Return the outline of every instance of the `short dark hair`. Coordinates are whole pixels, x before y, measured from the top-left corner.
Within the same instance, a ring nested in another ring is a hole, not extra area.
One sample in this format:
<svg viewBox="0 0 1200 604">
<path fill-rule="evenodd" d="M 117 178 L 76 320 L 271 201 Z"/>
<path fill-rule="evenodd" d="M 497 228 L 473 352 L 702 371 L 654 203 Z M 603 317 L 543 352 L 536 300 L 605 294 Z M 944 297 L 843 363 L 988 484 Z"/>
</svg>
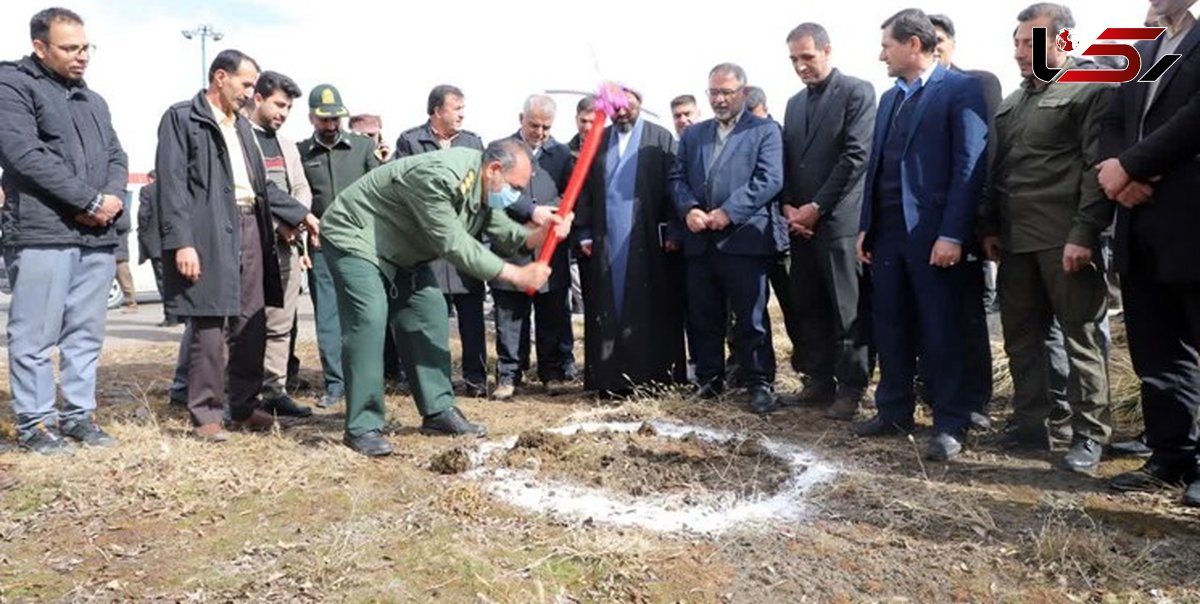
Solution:
<svg viewBox="0 0 1200 604">
<path fill-rule="evenodd" d="M 235 49 L 226 49 L 221 51 L 211 63 L 208 74 L 209 82 L 213 81 L 218 70 L 231 74 L 237 72 L 241 66 L 243 62 L 248 61 L 253 65 L 256 70 L 260 70 L 258 63 L 252 58 L 244 53 Z"/>
<path fill-rule="evenodd" d="M 265 98 L 272 96 L 276 92 L 282 90 L 289 98 L 294 99 L 298 98 L 302 95 L 302 91 L 292 79 L 285 75 L 268 69 L 260 74 L 255 86 L 255 93 Z"/>
<path fill-rule="evenodd" d="M 922 52 L 932 52 L 937 44 L 936 33 L 928 16 L 920 9 L 911 8 L 902 10 L 890 17 L 881 25 L 881 29 L 892 28 L 892 37 L 898 42 L 907 43 L 908 39 L 915 36 L 920 42 Z"/>
<path fill-rule="evenodd" d="M 485 165 L 493 161 L 499 161 L 504 172 L 511 170 L 517 162 L 517 155 L 523 153 L 532 163 L 532 155 L 528 146 L 522 141 L 510 137 L 491 142 L 484 151 L 482 157 L 482 164 Z"/>
<path fill-rule="evenodd" d="M 935 28 L 943 30 L 949 38 L 954 39 L 956 36 L 956 31 L 952 19 L 946 15 L 942 14 L 931 14 L 927 17 Z"/>
<path fill-rule="evenodd" d="M 814 40 L 814 45 L 822 49 L 830 45 L 830 39 L 827 30 L 820 24 L 809 22 L 804 22 L 792 29 L 787 36 L 786 40 L 787 44 L 810 36 Z"/>
<path fill-rule="evenodd" d="M 670 103 L 670 108 L 673 109 L 679 106 L 688 104 L 697 105 L 697 101 L 694 95 L 690 94 L 682 94 L 672 99 Z"/>
<path fill-rule="evenodd" d="M 38 12 L 31 18 L 30 25 L 30 30 L 31 40 L 40 40 L 44 42 L 49 42 L 49 32 L 52 24 L 57 21 L 63 21 L 83 25 L 84 21 L 78 14 L 68 9 L 57 7 L 51 7 Z"/>
<path fill-rule="evenodd" d="M 582 97 L 576 105 L 576 115 L 587 112 L 593 112 L 595 108 L 596 99 L 595 95 L 589 94 Z"/>
<path fill-rule="evenodd" d="M 351 129 L 358 124 L 368 122 L 376 122 L 382 129 L 382 119 L 379 115 L 363 113 L 350 116 L 348 120 L 348 124 Z"/>
<path fill-rule="evenodd" d="M 1033 4 L 1022 10 L 1017 17 L 1018 22 L 1027 22 L 1042 17 L 1049 17 L 1051 21 L 1050 26 L 1050 36 L 1066 28 L 1073 28 L 1076 24 L 1071 10 L 1066 6 L 1054 3 L 1042 2 Z"/>
<path fill-rule="evenodd" d="M 444 104 L 447 97 L 454 96 L 464 98 L 465 96 L 459 88 L 453 85 L 443 84 L 434 87 L 429 94 L 427 105 L 427 115 L 432 116 L 436 110 Z"/>
<path fill-rule="evenodd" d="M 745 101 L 746 108 L 752 110 L 757 107 L 761 106 L 765 107 L 767 103 L 767 98 L 765 92 L 761 87 L 747 85 L 744 89 L 746 94 Z"/>
</svg>

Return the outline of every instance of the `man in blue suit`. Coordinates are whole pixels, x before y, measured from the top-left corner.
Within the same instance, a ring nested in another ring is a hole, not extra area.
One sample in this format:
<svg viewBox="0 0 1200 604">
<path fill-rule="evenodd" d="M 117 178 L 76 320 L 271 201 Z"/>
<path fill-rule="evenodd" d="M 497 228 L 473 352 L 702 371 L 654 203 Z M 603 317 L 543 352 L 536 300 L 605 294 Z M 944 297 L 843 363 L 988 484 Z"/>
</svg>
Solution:
<svg viewBox="0 0 1200 604">
<path fill-rule="evenodd" d="M 874 144 L 867 171 L 858 246 L 859 259 L 870 264 L 873 278 L 874 333 L 882 376 L 876 392 L 877 416 L 853 426 L 859 436 L 875 436 L 912 431 L 914 402 L 913 381 L 918 350 L 933 400 L 935 434 L 925 456 L 943 462 L 959 455 L 973 408 L 964 390 L 963 296 L 967 277 L 964 271 L 965 246 L 970 246 L 982 187 L 987 137 L 986 106 L 980 82 L 975 78 L 948 70 L 933 59 L 937 38 L 932 23 L 922 11 L 907 8 L 883 22 L 881 60 L 887 64 L 889 76 L 896 77 L 896 86 L 882 96 L 875 125 Z"/>
<path fill-rule="evenodd" d="M 775 227 L 782 218 L 770 202 L 781 192 L 783 176 L 782 143 L 779 125 L 745 111 L 745 71 L 735 64 L 723 63 L 710 70 L 708 94 L 714 117 L 684 130 L 669 181 L 677 212 L 686 225 L 683 247 L 687 263 L 688 321 L 687 331 L 696 363 L 696 375 L 702 398 L 714 398 L 723 393 L 725 324 L 730 310 L 734 316 L 734 355 L 740 367 L 739 383 L 750 390 L 752 410 L 759 413 L 771 412 L 775 405 L 772 389 L 776 370 L 767 311 L 768 271 L 772 262 L 787 244 L 783 230 Z"/>
</svg>

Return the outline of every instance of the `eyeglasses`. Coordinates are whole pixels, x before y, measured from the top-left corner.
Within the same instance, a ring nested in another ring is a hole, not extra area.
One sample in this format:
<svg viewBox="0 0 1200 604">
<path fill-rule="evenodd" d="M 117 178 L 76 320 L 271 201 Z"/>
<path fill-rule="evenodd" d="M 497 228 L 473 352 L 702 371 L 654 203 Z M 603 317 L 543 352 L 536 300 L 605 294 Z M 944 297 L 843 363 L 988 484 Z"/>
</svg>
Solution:
<svg viewBox="0 0 1200 604">
<path fill-rule="evenodd" d="M 709 97 L 714 99 L 721 98 L 730 98 L 742 91 L 742 86 L 735 89 L 709 89 L 706 91 Z"/>
<path fill-rule="evenodd" d="M 69 55 L 79 55 L 86 52 L 87 54 L 91 55 L 95 53 L 98 47 L 94 44 L 78 45 L 60 45 L 51 43 L 47 43 L 50 45 Z"/>
</svg>

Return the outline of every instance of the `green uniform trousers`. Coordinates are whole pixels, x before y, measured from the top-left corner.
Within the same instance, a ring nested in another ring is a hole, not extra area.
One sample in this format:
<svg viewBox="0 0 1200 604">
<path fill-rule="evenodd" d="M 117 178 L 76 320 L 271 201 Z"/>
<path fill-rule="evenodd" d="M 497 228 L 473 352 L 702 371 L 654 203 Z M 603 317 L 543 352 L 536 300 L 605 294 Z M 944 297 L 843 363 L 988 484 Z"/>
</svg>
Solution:
<svg viewBox="0 0 1200 604">
<path fill-rule="evenodd" d="M 385 427 L 384 343 L 386 330 L 391 329 L 396 339 L 400 357 L 411 384 L 416 404 L 422 416 L 431 416 L 453 407 L 455 403 L 452 389 L 448 310 L 434 275 L 427 265 L 399 271 L 394 280 L 389 280 L 378 266 L 363 258 L 349 255 L 326 242 L 323 249 L 336 289 L 342 337 L 342 359 L 346 390 L 346 433 L 354 437 Z"/>
<path fill-rule="evenodd" d="M 1094 264 L 1076 273 L 1066 274 L 1062 268 L 1062 247 L 1034 252 L 1003 255 L 999 267 L 998 288 L 1005 346 L 1014 385 L 1013 421 L 1029 429 L 1048 424 L 1070 426 L 1076 437 L 1086 437 L 1103 444 L 1107 442 L 1111 431 L 1107 421 L 1109 386 L 1101 321 L 1107 313 L 1107 290 L 1103 272 Z M 1054 317 L 1058 318 L 1063 332 L 1069 367 L 1067 394 L 1070 410 L 1053 410 L 1049 387 L 1047 338 Z"/>
</svg>

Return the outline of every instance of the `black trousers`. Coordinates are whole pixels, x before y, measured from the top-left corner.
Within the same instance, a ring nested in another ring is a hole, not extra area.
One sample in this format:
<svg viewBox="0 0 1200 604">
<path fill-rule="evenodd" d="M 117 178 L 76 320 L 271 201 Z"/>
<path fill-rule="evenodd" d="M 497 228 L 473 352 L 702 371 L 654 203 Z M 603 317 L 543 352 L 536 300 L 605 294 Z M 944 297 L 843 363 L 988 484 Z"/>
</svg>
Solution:
<svg viewBox="0 0 1200 604">
<path fill-rule="evenodd" d="M 1148 444 L 1153 450 L 1153 460 L 1166 465 L 1179 466 L 1195 463 L 1200 432 L 1196 422 L 1200 401 L 1200 358 L 1196 349 L 1200 341 L 1200 282 L 1180 283 L 1165 283 L 1152 278 L 1153 268 L 1135 260 L 1129 272 L 1121 274 L 1121 287 L 1129 347 L 1134 368 L 1141 381 L 1141 400 Z"/>
<path fill-rule="evenodd" d="M 722 253 L 710 248 L 705 254 L 687 257 L 687 334 L 696 365 L 696 379 L 702 384 L 722 380 L 725 373 L 725 328 L 728 315 L 731 311 L 734 317 L 734 356 L 740 367 L 740 385 L 747 387 L 771 387 L 774 383 L 776 367 L 767 306 L 769 291 L 767 274 L 774 256 L 745 256 Z"/>
<path fill-rule="evenodd" d="M 462 348 L 462 374 L 465 381 L 474 384 L 487 384 L 487 360 L 485 327 L 483 310 L 485 292 L 482 290 L 476 293 L 470 293 L 446 295 L 447 305 L 454 307 Z"/>
<path fill-rule="evenodd" d="M 263 285 L 263 257 L 257 221 L 254 213 L 238 213 L 241 242 L 239 261 L 240 309 L 237 317 L 191 317 L 191 336 L 188 375 L 187 405 L 195 425 L 218 423 L 223 419 L 224 405 L 227 400 L 233 420 L 243 420 L 250 416 L 258 405 L 257 396 L 262 386 L 263 364 L 266 346 L 266 318 Z"/>
<path fill-rule="evenodd" d="M 493 289 L 492 294 L 495 305 L 497 373 L 499 379 L 519 382 L 530 366 L 531 315 L 536 319 L 533 323 L 537 354 L 538 379 L 543 382 L 566 380 L 568 371 L 568 359 L 572 358 L 573 336 L 571 329 L 569 300 L 570 292 L 568 287 L 530 296 L 523 292 Z"/>
</svg>

